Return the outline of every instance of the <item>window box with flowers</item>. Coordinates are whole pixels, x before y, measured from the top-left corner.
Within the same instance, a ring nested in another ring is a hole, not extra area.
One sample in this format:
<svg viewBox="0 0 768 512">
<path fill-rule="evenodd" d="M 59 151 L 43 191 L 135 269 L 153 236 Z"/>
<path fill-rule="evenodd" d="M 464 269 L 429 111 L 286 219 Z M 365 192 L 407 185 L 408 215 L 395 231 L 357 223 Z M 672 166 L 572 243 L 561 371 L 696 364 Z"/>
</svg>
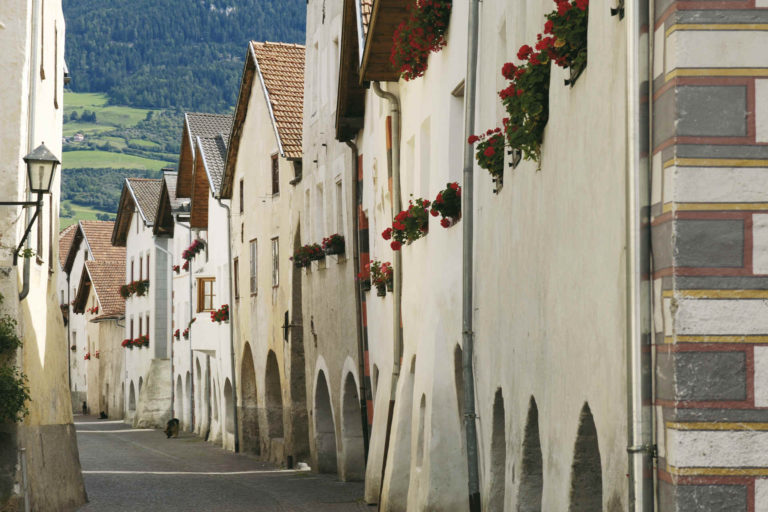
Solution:
<svg viewBox="0 0 768 512">
<path fill-rule="evenodd" d="M 343 255 L 345 252 L 345 240 L 343 236 L 339 234 L 333 234 L 326 238 L 324 238 L 321 245 L 323 250 L 326 255 Z"/>
<path fill-rule="evenodd" d="M 100 351 L 98 350 L 96 350 L 93 355 L 96 359 L 99 359 L 100 357 Z"/>
<path fill-rule="evenodd" d="M 146 335 L 141 335 L 137 338 L 133 340 L 133 345 L 140 348 L 143 347 L 149 347 L 149 335 L 145 334 Z"/>
<path fill-rule="evenodd" d="M 91 359 L 91 355 L 90 352 L 87 352 L 84 356 L 84 360 L 89 360 Z"/>
<path fill-rule="evenodd" d="M 372 286 L 371 282 L 370 263 L 364 265 L 363 270 L 357 274 L 356 279 L 359 283 L 360 287 L 363 292 L 370 291 Z"/>
<path fill-rule="evenodd" d="M 398 71 L 402 79 L 411 80 L 423 76 L 427 69 L 429 55 L 433 52 L 439 52 L 446 44 L 445 34 L 448 28 L 452 7 L 452 0 L 414 0 L 409 6 L 407 19 L 401 22 L 395 31 L 393 38 L 393 44 L 390 55 L 390 62 L 394 69 Z"/>
<path fill-rule="evenodd" d="M 429 200 L 420 198 L 409 201 L 409 208 L 400 212 L 396 215 L 391 227 L 386 229 L 381 236 L 386 240 L 392 240 L 390 247 L 394 250 L 400 250 L 403 244 L 410 243 L 423 237 L 428 233 L 428 209 L 431 204 Z"/>
<path fill-rule="evenodd" d="M 477 144 L 475 156 L 479 166 L 489 172 L 496 186 L 494 191 L 498 193 L 503 185 L 504 157 L 504 151 L 506 146 L 505 139 L 502 129 L 497 127 L 479 135 L 471 135 L 467 142 L 470 144 Z"/>
<path fill-rule="evenodd" d="M 214 322 L 220 323 L 229 321 L 229 307 L 226 303 L 217 310 L 211 312 L 211 321 Z"/>
<path fill-rule="evenodd" d="M 87 309 L 87 312 L 91 314 L 98 314 L 99 310 L 99 306 L 97 305 Z"/>
<path fill-rule="evenodd" d="M 312 261 L 316 261 L 323 260 L 326 255 L 321 246 L 315 243 L 316 244 L 308 244 L 301 247 L 295 251 L 293 256 L 290 259 L 296 268 L 306 268 L 310 266 Z"/>
<path fill-rule="evenodd" d="M 178 329 L 176 329 L 173 334 L 173 336 L 176 340 L 180 340 L 180 330 Z"/>
<path fill-rule="evenodd" d="M 190 339 L 189 338 L 189 327 L 187 327 L 182 333 L 183 338 L 186 340 Z"/>
<path fill-rule="evenodd" d="M 456 224 L 461 219 L 461 188 L 457 182 L 448 183 L 445 189 L 439 192 L 432 204 L 430 212 L 432 216 L 438 217 L 438 215 L 442 217 L 440 224 L 445 228 L 449 228 Z"/>
<path fill-rule="evenodd" d="M 148 293 L 150 284 L 149 280 L 144 280 L 140 281 L 134 281 L 128 284 L 125 284 L 120 287 L 120 294 L 125 300 L 133 295 L 142 296 L 146 295 Z"/>
<path fill-rule="evenodd" d="M 134 345 L 133 344 L 133 340 L 131 339 L 125 339 L 121 342 L 121 346 L 124 348 L 130 349 L 132 350 Z"/>
<path fill-rule="evenodd" d="M 175 272 L 177 274 L 181 273 L 180 272 L 180 266 L 178 265 L 173 265 L 172 268 L 173 272 Z"/>
<path fill-rule="evenodd" d="M 200 239 L 195 239 L 189 247 L 182 252 L 182 258 L 187 262 L 193 260 L 195 256 L 204 250 L 206 246 L 206 242 Z"/>
<path fill-rule="evenodd" d="M 540 37 L 538 45 L 547 49 L 553 62 L 558 66 L 569 69 L 570 77 L 564 83 L 572 87 L 587 65 L 587 41 L 588 7 L 589 0 L 575 0 L 571 2 L 567 0 L 555 0 L 557 9 L 546 15 L 547 21 L 544 27 L 544 32 L 550 36 Z"/>
<path fill-rule="evenodd" d="M 392 292 L 393 286 L 393 270 L 390 262 L 381 262 L 377 260 L 373 260 L 369 265 L 371 279 L 371 283 L 377 288 L 377 296 L 381 297 L 385 297 L 388 290 Z"/>
</svg>

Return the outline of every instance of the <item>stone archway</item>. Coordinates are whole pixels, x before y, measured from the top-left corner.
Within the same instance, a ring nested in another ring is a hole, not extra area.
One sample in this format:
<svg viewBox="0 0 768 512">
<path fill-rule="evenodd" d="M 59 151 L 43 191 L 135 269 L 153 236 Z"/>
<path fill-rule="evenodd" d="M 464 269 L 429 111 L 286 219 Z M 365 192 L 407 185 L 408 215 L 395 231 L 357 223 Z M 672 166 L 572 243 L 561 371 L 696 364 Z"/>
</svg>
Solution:
<svg viewBox="0 0 768 512">
<path fill-rule="evenodd" d="M 318 375 L 315 396 L 314 414 L 315 422 L 315 443 L 317 455 L 317 461 L 318 471 L 322 473 L 337 473 L 337 458 L 335 428 L 329 390 L 325 375 L 321 369 Z"/>
<path fill-rule="evenodd" d="M 280 373 L 275 353 L 270 350 L 267 357 L 265 376 L 265 389 L 268 430 L 269 438 L 274 439 L 280 439 L 284 437 L 283 411 L 282 389 L 281 384 Z"/>
<path fill-rule="evenodd" d="M 363 480 L 365 476 L 365 462 L 363 436 L 360 403 L 356 382 L 351 372 L 346 375 L 344 382 L 342 401 L 342 459 L 341 463 L 342 479 L 346 481 L 354 481 Z"/>
<path fill-rule="evenodd" d="M 503 394 L 501 389 L 497 389 L 494 399 L 492 421 L 490 465 L 490 483 L 488 495 L 488 510 L 503 510 L 505 501 L 506 463 L 506 451 L 505 412 Z"/>
<path fill-rule="evenodd" d="M 195 419 L 194 430 L 199 433 L 201 432 L 203 415 L 202 398 L 202 371 L 199 359 L 195 358 L 194 389 Z"/>
<path fill-rule="evenodd" d="M 187 370 L 185 381 L 185 392 L 184 397 L 185 403 L 189 403 L 191 399 L 191 392 L 192 379 L 191 372 Z M 192 404 L 188 404 L 190 405 L 186 409 L 186 414 L 184 418 L 184 423 L 187 430 L 192 431 L 195 429 L 192 423 L 193 419 L 193 411 Z"/>
<path fill-rule="evenodd" d="M 388 489 L 382 497 L 382 509 L 407 510 L 408 506 L 407 502 L 410 485 L 412 450 L 413 408 L 416 356 L 411 358 L 410 371 L 401 374 L 402 383 L 397 396 L 395 413 L 393 418 L 392 433 L 392 441 L 390 445 L 384 479 L 384 487 Z"/>
<path fill-rule="evenodd" d="M 136 408 L 136 396 L 135 389 L 133 381 L 132 380 L 130 384 L 129 393 L 128 410 L 131 412 L 135 412 Z"/>
<path fill-rule="evenodd" d="M 182 380 L 181 375 L 178 374 L 175 388 L 174 403 L 174 408 L 175 418 L 179 419 L 183 422 L 184 414 L 184 406 L 183 408 L 184 401 Z"/>
<path fill-rule="evenodd" d="M 234 406 L 232 400 L 232 387 L 229 379 L 225 379 L 224 392 L 225 419 L 224 424 L 226 433 L 230 434 L 234 434 Z"/>
<path fill-rule="evenodd" d="M 295 461 L 307 460 L 309 456 L 309 424 L 307 402 L 305 356 L 303 334 L 302 295 L 302 270 L 292 267 L 292 288 L 291 311 L 290 346 L 289 386 L 290 396 L 290 440 L 289 449 L 292 453 Z M 301 237 L 300 222 L 298 222 L 294 241 L 294 249 L 298 249 L 301 245 Z"/>
<path fill-rule="evenodd" d="M 581 410 L 571 472 L 571 483 L 569 512 L 602 512 L 603 491 L 602 486 L 602 470 L 597 431 L 589 404 L 585 403 Z"/>
<path fill-rule="evenodd" d="M 538 411 L 535 399 L 531 396 L 525 429 L 522 450 L 521 476 L 517 500 L 519 512 L 541 512 L 543 485 L 543 462 L 539 434 Z"/>
<path fill-rule="evenodd" d="M 250 344 L 246 342 L 241 362 L 240 383 L 241 381 L 241 400 L 242 406 L 239 416 L 241 423 L 241 446 L 244 451 L 256 454 L 260 454 L 260 447 L 258 415 L 257 389 L 254 362 Z"/>
</svg>

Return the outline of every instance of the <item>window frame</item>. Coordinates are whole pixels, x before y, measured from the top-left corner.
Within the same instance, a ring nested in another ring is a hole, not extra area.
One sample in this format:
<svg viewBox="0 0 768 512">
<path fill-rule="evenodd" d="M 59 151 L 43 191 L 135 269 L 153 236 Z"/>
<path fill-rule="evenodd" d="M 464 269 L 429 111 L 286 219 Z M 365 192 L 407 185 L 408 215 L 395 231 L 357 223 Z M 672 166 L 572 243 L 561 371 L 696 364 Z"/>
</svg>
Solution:
<svg viewBox="0 0 768 512">
<path fill-rule="evenodd" d="M 275 154 L 271 155 L 271 166 L 272 188 L 272 195 L 275 196 L 279 195 L 280 191 L 279 174 L 279 156 L 276 152 Z"/>
<path fill-rule="evenodd" d="M 197 279 L 197 313 L 207 312 L 215 310 L 214 303 L 215 295 L 215 277 L 201 277 Z M 205 287 L 206 283 L 210 283 L 210 294 L 205 294 Z M 205 301 L 208 296 L 210 299 L 210 308 L 205 308 Z"/>
<path fill-rule="evenodd" d="M 240 296 L 239 285 L 239 258 L 235 257 L 233 260 L 233 272 L 234 292 L 235 300 L 239 300 Z"/>
<path fill-rule="evenodd" d="M 249 287 L 251 296 L 256 296 L 258 293 L 258 240 L 255 238 L 249 241 L 249 276 L 250 280 Z"/>
<path fill-rule="evenodd" d="M 280 282 L 279 275 L 279 237 L 274 237 L 271 239 L 272 257 L 272 287 L 275 288 L 279 287 Z"/>
</svg>

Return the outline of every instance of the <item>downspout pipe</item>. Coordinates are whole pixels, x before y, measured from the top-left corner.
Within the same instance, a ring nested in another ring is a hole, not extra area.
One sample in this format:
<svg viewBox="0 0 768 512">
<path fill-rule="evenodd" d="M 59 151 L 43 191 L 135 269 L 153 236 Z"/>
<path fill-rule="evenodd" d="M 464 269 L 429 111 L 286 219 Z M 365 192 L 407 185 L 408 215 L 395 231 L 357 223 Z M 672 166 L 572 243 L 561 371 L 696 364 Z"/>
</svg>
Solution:
<svg viewBox="0 0 768 512">
<path fill-rule="evenodd" d="M 239 435 L 237 405 L 238 404 L 237 397 L 236 372 L 234 334 L 234 320 L 230 317 L 229 326 L 231 375 L 232 377 L 232 391 L 231 391 L 233 406 L 233 418 L 234 450 L 235 454 L 239 452 Z M 233 282 L 234 276 L 232 266 L 231 217 L 231 210 L 230 206 L 223 203 L 220 197 L 216 197 L 219 205 L 227 210 L 227 235 L 228 263 L 229 277 L 228 281 L 230 302 L 234 299 L 233 290 Z"/>
<path fill-rule="evenodd" d="M 463 157 L 463 222 L 462 300 L 463 346 L 462 356 L 464 395 L 464 415 L 467 455 L 469 508 L 471 512 L 479 512 L 481 508 L 481 498 L 480 494 L 478 452 L 473 362 L 474 343 L 473 320 L 473 248 L 474 236 L 473 181 L 474 159 L 473 146 L 465 143 Z M 467 68 L 465 83 L 465 125 L 464 142 L 475 132 L 475 113 L 477 78 L 477 63 L 479 28 L 479 0 L 470 0 L 469 5 Z"/>
<path fill-rule="evenodd" d="M 36 125 L 37 71 L 39 66 L 38 61 L 38 42 L 40 39 L 40 23 L 41 11 L 40 0 L 36 0 L 33 4 L 32 23 L 32 34 L 30 51 L 32 58 L 30 65 L 29 79 L 28 114 L 28 131 L 27 152 L 31 153 L 35 147 Z M 19 294 L 19 301 L 25 300 L 30 290 L 30 277 L 31 263 L 30 256 L 31 242 L 28 236 L 25 247 L 22 288 Z M 25 226 L 29 226 L 30 220 L 30 212 L 28 208 L 25 208 Z M 27 185 L 26 200 L 28 203 L 31 199 L 31 191 Z M 42 223 L 42 218 L 36 220 Z"/>
<path fill-rule="evenodd" d="M 649 160 L 651 142 L 649 117 L 652 95 L 649 89 L 652 83 L 650 66 L 652 37 L 647 32 L 652 6 L 643 9 L 640 2 L 625 2 L 627 41 L 627 116 L 626 139 L 627 151 L 626 174 L 626 246 L 627 368 L 628 482 L 629 510 L 633 512 L 645 512 L 653 510 L 653 461 L 655 449 L 652 443 L 653 421 L 650 403 L 652 380 L 649 345 L 652 328 L 650 281 L 650 226 L 648 216 L 650 201 L 650 183 Z"/>
<path fill-rule="evenodd" d="M 390 442 L 397 386 L 400 372 L 403 349 L 403 336 L 401 312 L 402 302 L 402 251 L 394 251 L 393 300 L 393 361 L 389 403 L 381 478 L 382 488 L 385 473 Z M 391 157 L 387 163 L 391 167 L 392 185 L 392 212 L 393 216 L 402 210 L 402 205 L 400 175 L 400 120 L 401 110 L 399 98 L 394 94 L 383 90 L 378 82 L 372 82 L 372 88 L 375 94 L 389 102 L 391 118 Z M 381 492 L 380 490 L 379 502 L 381 502 Z"/>
<path fill-rule="evenodd" d="M 364 448 L 364 461 L 366 465 L 369 451 L 369 434 L 366 387 L 366 370 L 365 351 L 363 329 L 363 295 L 362 284 L 360 280 L 356 280 L 355 292 L 355 302 L 357 317 L 357 337 L 358 345 L 360 406 Z M 352 184 L 354 201 L 353 224 L 353 265 L 356 272 L 361 271 L 361 256 L 362 250 L 359 232 L 359 215 L 360 195 L 358 177 L 359 173 L 358 162 L 359 151 L 357 145 L 352 141 L 345 141 L 346 145 L 352 150 Z"/>
</svg>

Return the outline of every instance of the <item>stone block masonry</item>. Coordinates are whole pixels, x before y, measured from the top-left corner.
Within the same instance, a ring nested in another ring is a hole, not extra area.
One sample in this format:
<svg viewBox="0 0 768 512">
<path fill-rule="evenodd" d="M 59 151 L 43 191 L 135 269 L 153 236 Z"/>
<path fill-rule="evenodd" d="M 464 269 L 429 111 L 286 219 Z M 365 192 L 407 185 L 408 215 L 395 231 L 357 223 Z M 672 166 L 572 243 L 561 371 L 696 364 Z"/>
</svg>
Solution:
<svg viewBox="0 0 768 512">
<path fill-rule="evenodd" d="M 754 0 L 719 3 L 661 1 L 656 2 L 654 33 L 652 192 L 653 293 L 656 358 L 656 404 L 658 429 L 660 510 L 768 510 L 768 384 L 768 183 L 768 64 L 764 58 L 768 40 L 768 14 Z"/>
</svg>

